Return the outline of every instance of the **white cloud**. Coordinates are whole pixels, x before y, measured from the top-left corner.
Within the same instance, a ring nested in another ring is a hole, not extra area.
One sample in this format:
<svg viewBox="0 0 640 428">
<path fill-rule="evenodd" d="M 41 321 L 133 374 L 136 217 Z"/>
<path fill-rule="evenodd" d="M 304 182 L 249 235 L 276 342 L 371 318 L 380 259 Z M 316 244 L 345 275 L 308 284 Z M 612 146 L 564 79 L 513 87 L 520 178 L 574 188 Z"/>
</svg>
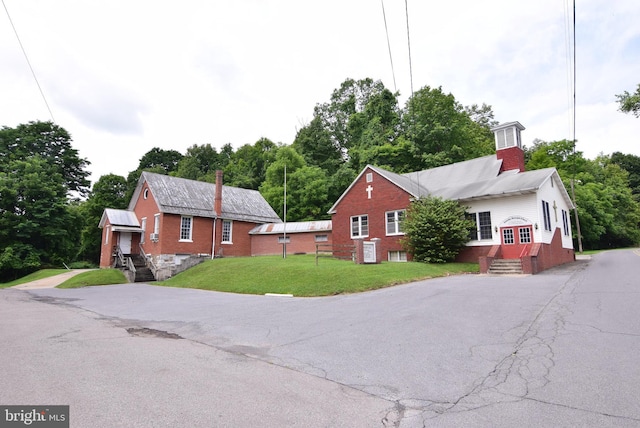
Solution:
<svg viewBox="0 0 640 428">
<path fill-rule="evenodd" d="M 72 134 L 75 147 L 92 162 L 93 179 L 110 172 L 125 175 L 136 167 L 141 156 L 155 146 L 184 152 L 191 144 L 234 145 L 251 144 L 263 136 L 289 145 L 301 124 L 311 119 L 314 105 L 328 100 L 333 90 L 348 77 L 381 79 L 390 90 L 394 88 L 380 3 L 363 0 L 310 2 L 282 0 L 232 2 L 193 0 L 178 3 L 115 0 L 103 3 L 74 0 L 5 0 L 58 123 Z M 492 105 L 498 121 L 518 120 L 527 128 L 523 135 L 529 144 L 535 137 L 550 141 L 571 137 L 566 38 L 569 1 L 545 0 L 524 3 L 506 0 L 458 1 L 442 2 L 408 2 L 414 90 L 427 85 L 451 92 L 462 104 L 485 103 Z M 578 4 L 577 147 L 589 157 L 618 150 L 639 155 L 640 120 L 618 112 L 614 95 L 640 84 L 640 7 L 635 0 L 608 2 L 586 0 Z M 0 90 L 0 125 L 13 126 L 33 120 L 50 119 L 6 17 L 0 17 L 0 50 L 4 67 Z M 384 1 L 397 85 L 403 104 L 410 93 L 409 64 L 404 3 Z"/>
</svg>

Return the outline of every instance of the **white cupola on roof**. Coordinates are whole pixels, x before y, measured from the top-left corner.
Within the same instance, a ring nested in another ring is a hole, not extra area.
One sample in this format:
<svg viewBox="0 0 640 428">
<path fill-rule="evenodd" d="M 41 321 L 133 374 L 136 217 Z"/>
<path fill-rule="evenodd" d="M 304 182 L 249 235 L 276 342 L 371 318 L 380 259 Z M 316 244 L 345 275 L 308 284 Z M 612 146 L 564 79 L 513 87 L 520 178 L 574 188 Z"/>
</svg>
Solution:
<svg viewBox="0 0 640 428">
<path fill-rule="evenodd" d="M 494 133 L 495 137 L 496 150 L 500 150 L 515 147 L 522 149 L 522 145 L 520 132 L 526 128 L 518 122 L 516 121 L 499 125 L 491 129 Z"/>
<path fill-rule="evenodd" d="M 516 121 L 502 124 L 492 128 L 495 136 L 496 154 L 497 159 L 502 160 L 501 172 L 515 170 L 522 172 L 525 171 L 524 152 L 522 148 L 521 132 L 525 127 Z"/>
</svg>

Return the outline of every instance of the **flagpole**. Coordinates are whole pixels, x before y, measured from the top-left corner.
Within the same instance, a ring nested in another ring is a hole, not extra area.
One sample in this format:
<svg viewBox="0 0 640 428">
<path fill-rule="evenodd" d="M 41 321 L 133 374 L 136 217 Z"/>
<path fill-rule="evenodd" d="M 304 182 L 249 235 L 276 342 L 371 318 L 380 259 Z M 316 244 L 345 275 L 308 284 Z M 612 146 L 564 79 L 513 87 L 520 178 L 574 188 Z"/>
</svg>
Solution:
<svg viewBox="0 0 640 428">
<path fill-rule="evenodd" d="M 287 211 L 287 177 L 286 164 L 285 162 L 284 169 L 284 215 L 283 238 L 283 258 L 286 258 L 287 251 L 286 247 L 287 247 L 286 239 L 287 239 L 286 233 Z"/>
</svg>

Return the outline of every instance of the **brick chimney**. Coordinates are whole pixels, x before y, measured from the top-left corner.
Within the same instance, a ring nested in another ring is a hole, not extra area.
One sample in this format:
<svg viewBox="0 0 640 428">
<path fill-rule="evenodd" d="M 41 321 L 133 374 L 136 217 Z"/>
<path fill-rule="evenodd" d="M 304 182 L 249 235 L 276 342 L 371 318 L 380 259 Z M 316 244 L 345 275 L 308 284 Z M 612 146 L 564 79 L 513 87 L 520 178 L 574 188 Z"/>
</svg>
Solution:
<svg viewBox="0 0 640 428">
<path fill-rule="evenodd" d="M 496 153 L 497 159 L 502 160 L 501 172 L 513 170 L 525 171 L 524 150 L 523 152 L 520 132 L 526 128 L 516 121 L 499 125 L 491 129 L 494 133 L 495 137 Z"/>
<path fill-rule="evenodd" d="M 221 217 L 222 211 L 222 198 L 223 176 L 223 170 L 216 170 L 216 176 L 214 202 L 214 208 L 215 214 L 219 217 Z"/>
</svg>

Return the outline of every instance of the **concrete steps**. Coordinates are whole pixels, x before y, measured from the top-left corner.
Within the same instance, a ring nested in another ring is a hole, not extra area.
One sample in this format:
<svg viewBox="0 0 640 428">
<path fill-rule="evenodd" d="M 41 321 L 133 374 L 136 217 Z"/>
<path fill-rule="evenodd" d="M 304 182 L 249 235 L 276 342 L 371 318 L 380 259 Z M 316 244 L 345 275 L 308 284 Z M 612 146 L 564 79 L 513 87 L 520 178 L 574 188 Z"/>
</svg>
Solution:
<svg viewBox="0 0 640 428">
<path fill-rule="evenodd" d="M 151 282 L 156 281 L 153 273 L 150 268 L 147 267 L 145 258 L 137 253 L 130 255 L 134 263 L 136 269 L 134 282 Z"/>
<path fill-rule="evenodd" d="M 520 259 L 494 259 L 487 273 L 492 274 L 501 274 L 508 275 L 523 274 L 522 266 Z"/>
</svg>

